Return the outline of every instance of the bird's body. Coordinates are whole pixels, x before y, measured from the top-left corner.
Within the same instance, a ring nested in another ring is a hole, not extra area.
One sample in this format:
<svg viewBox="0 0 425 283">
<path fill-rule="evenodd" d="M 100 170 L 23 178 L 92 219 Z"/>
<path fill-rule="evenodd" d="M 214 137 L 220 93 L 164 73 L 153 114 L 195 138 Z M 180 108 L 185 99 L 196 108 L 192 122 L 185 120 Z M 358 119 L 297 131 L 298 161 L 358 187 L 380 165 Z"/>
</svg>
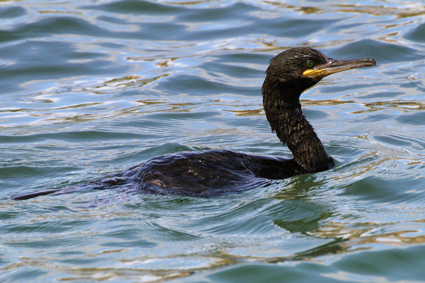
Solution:
<svg viewBox="0 0 425 283">
<path fill-rule="evenodd" d="M 267 184 L 269 179 L 283 179 L 297 175 L 322 171 L 334 168 L 334 161 L 328 154 L 323 145 L 311 126 L 302 113 L 299 97 L 303 91 L 319 82 L 322 78 L 330 74 L 350 69 L 376 65 L 374 59 L 367 59 L 340 61 L 334 60 L 311 48 L 295 48 L 282 52 L 271 60 L 262 89 L 264 109 L 272 130 L 276 133 L 281 142 L 287 145 L 295 157 L 291 159 L 253 155 L 225 150 L 214 150 L 195 152 L 184 152 L 169 154 L 153 158 L 139 165 L 116 174 L 75 187 L 62 190 L 52 190 L 25 194 L 12 197 L 17 200 L 27 199 L 48 194 L 61 194 L 83 189 L 99 189 L 130 188 L 141 193 L 168 194 L 202 197 L 214 197 L 244 191 Z"/>
</svg>

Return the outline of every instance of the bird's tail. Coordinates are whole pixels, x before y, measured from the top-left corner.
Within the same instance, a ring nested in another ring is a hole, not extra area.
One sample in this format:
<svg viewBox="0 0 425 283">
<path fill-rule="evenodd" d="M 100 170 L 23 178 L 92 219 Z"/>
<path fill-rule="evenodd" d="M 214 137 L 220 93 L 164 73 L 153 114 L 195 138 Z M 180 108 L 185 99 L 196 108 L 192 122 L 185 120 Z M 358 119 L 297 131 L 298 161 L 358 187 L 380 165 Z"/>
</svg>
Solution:
<svg viewBox="0 0 425 283">
<path fill-rule="evenodd" d="M 24 194 L 13 196 L 10 198 L 13 200 L 25 200 L 35 198 L 39 196 L 46 195 L 48 195 L 59 191 L 59 189 L 51 189 L 53 190 L 49 190 L 36 192 Z"/>
</svg>

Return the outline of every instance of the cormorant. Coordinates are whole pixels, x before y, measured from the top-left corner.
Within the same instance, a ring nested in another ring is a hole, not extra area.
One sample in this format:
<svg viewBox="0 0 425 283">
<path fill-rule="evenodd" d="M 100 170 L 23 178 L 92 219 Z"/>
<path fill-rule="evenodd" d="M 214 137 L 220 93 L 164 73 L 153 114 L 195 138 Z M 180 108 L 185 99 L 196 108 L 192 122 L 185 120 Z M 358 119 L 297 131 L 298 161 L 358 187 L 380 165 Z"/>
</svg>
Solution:
<svg viewBox="0 0 425 283">
<path fill-rule="evenodd" d="M 253 155 L 225 150 L 212 150 L 196 152 L 181 152 L 155 157 L 137 166 L 107 177 L 62 190 L 51 190 L 25 194 L 11 197 L 16 200 L 21 200 L 49 194 L 63 194 L 85 189 L 106 189 L 129 188 L 145 193 L 162 194 L 166 195 L 171 194 L 199 197 L 214 197 L 247 190 L 267 184 L 270 179 L 282 179 L 297 175 L 322 171 L 334 168 L 334 161 L 329 155 L 312 127 L 303 115 L 299 98 L 302 92 L 316 84 L 323 78 L 331 74 L 355 68 L 376 66 L 375 60 L 371 59 L 343 60 L 335 60 L 326 56 L 317 50 L 306 47 L 288 49 L 274 57 L 270 62 L 262 88 L 263 102 L 265 112 L 272 129 L 283 144 L 286 144 L 293 154 L 293 159 Z"/>
</svg>

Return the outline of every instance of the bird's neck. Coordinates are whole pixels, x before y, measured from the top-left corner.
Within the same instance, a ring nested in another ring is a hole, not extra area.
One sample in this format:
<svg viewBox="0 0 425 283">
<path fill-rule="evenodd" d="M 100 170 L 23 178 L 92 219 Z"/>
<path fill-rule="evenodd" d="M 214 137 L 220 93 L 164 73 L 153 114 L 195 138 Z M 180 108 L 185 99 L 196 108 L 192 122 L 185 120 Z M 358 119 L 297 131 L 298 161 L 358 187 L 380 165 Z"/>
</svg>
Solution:
<svg viewBox="0 0 425 283">
<path fill-rule="evenodd" d="M 282 102 L 280 98 L 282 97 L 280 93 L 272 93 L 263 87 L 263 98 L 265 112 L 272 129 L 277 135 L 282 142 L 287 144 L 288 148 L 292 151 L 295 161 L 306 169 L 314 171 L 320 170 L 322 167 L 333 166 L 333 160 L 328 154 L 313 128 L 303 115 L 299 101 Z"/>
</svg>

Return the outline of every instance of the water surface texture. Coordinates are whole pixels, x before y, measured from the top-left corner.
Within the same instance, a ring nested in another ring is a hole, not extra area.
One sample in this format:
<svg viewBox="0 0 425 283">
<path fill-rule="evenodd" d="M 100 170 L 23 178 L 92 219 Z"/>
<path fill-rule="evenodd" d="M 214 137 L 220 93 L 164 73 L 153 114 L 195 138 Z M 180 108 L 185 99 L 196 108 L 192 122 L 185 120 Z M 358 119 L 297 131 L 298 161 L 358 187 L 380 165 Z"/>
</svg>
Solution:
<svg viewBox="0 0 425 283">
<path fill-rule="evenodd" d="M 425 6 L 418 1 L 389 0 L 325 1 L 160 1 L 103 0 L 93 1 L 0 1 L 0 282 L 154 282 L 163 280 L 178 282 L 423 282 L 425 275 Z M 274 182 L 268 187 L 214 199 L 130 194 L 119 191 L 92 191 L 56 196 L 46 196 L 24 201 L 14 201 L 9 198 L 16 194 L 71 186 L 131 167 L 160 154 L 207 149 L 226 149 L 254 154 L 291 157 L 290 152 L 271 131 L 262 108 L 261 87 L 269 60 L 281 51 L 298 46 L 313 47 L 336 59 L 375 58 L 378 67 L 358 69 L 330 76 L 302 95 L 304 112 L 337 164 L 334 170 Z"/>
</svg>

